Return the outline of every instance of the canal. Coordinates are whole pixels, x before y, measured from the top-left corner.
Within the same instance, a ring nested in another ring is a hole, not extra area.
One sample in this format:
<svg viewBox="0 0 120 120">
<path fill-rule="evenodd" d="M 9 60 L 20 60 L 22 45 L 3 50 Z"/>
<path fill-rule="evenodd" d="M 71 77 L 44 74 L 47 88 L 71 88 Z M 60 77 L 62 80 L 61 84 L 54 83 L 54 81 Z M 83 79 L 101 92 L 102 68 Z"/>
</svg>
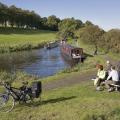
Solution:
<svg viewBox="0 0 120 120">
<path fill-rule="evenodd" d="M 0 55 L 0 70 L 4 70 L 10 72 L 20 71 L 25 72 L 29 74 L 36 75 L 40 77 L 44 77 L 51 76 L 60 71 L 71 66 L 71 64 L 69 62 L 65 61 L 63 57 L 61 55 L 59 47 L 54 48 L 49 50 L 42 48 L 44 49 L 42 49 L 27 51 L 18 52 L 3 54 Z"/>
</svg>

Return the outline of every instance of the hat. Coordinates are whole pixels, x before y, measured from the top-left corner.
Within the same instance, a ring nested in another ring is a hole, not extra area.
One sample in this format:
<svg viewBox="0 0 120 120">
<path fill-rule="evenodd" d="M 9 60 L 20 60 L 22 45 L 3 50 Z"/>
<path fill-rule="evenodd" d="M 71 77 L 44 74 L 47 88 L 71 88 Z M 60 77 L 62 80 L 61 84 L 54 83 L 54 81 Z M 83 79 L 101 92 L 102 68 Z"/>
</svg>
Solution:
<svg viewBox="0 0 120 120">
<path fill-rule="evenodd" d="M 111 61 L 106 61 L 107 64 L 111 63 L 109 62 Z"/>
</svg>

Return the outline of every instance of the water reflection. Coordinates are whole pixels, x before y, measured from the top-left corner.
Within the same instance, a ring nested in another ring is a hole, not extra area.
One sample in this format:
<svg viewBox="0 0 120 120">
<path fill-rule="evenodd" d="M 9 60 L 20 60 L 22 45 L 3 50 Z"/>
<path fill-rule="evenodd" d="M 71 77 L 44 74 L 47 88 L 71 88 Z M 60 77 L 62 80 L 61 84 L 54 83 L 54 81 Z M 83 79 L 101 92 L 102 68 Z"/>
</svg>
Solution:
<svg viewBox="0 0 120 120">
<path fill-rule="evenodd" d="M 69 63 L 63 59 L 60 53 L 59 47 L 49 50 L 43 49 L 29 51 L 23 52 L 12 53 L 8 54 L 4 54 L 0 55 L 0 69 L 2 70 L 6 70 L 12 72 L 18 70 L 24 71 L 30 74 L 33 74 L 41 77 L 50 76 L 63 69 L 67 67 L 70 67 L 70 63 Z"/>
</svg>

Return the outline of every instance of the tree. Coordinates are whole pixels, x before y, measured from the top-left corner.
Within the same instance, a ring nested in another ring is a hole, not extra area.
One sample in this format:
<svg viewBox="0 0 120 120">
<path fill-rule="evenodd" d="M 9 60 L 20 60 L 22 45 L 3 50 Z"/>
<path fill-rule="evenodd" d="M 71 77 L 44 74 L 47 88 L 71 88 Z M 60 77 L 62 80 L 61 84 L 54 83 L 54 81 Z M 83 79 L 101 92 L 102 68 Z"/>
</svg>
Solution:
<svg viewBox="0 0 120 120">
<path fill-rule="evenodd" d="M 104 33 L 105 33 L 104 30 L 101 29 L 97 26 L 93 25 L 89 25 L 81 29 L 77 32 L 77 36 L 84 42 L 88 44 L 91 44 L 95 46 L 95 50 L 94 54 L 97 54 L 99 45 L 100 42 L 104 42 L 100 40 L 103 40 L 101 38 Z"/>
<path fill-rule="evenodd" d="M 103 46 L 106 50 L 106 52 L 113 51 L 111 52 L 119 53 L 120 51 L 120 30 L 118 29 L 113 29 L 109 31 L 104 34 L 102 38 L 104 41 L 104 46 Z"/>
<path fill-rule="evenodd" d="M 6 28 L 7 25 L 8 15 L 8 7 L 5 5 L 1 3 L 0 4 L 0 22 L 3 26 L 4 24 Z"/>
<path fill-rule="evenodd" d="M 9 21 L 11 25 L 12 28 L 14 26 L 16 22 L 16 15 L 17 11 L 16 13 L 17 9 L 17 8 L 13 5 L 9 7 Z"/>
<path fill-rule="evenodd" d="M 87 26 L 93 26 L 94 24 L 90 21 L 86 21 L 84 25 Z"/>
<path fill-rule="evenodd" d="M 73 18 L 66 18 L 68 19 L 64 19 L 59 23 L 58 28 L 59 29 L 58 36 L 59 38 L 63 38 L 72 37 L 73 39 L 74 35 L 74 32 L 83 26 L 83 25 L 82 21 L 78 20 L 76 20 Z"/>
<path fill-rule="evenodd" d="M 41 28 L 45 30 L 48 29 L 47 22 L 47 17 L 43 17 L 42 19 L 41 17 Z"/>
<path fill-rule="evenodd" d="M 50 30 L 57 31 L 58 29 L 58 24 L 60 21 L 60 19 L 53 15 L 51 16 L 49 16 L 47 20 L 47 26 L 48 26 Z"/>
</svg>

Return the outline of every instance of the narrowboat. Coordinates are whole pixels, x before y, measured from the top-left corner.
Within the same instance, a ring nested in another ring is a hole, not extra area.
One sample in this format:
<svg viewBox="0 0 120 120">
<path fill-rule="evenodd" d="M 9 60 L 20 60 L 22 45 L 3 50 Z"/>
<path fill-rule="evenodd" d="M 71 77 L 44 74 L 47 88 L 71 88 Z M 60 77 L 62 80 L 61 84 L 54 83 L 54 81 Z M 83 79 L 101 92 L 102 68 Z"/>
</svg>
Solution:
<svg viewBox="0 0 120 120">
<path fill-rule="evenodd" d="M 45 45 L 46 50 L 47 49 L 51 49 L 57 47 L 58 47 L 58 41 L 54 41 L 56 42 L 50 42 Z"/>
<path fill-rule="evenodd" d="M 76 47 L 65 43 L 61 43 L 60 45 L 60 49 L 63 56 L 64 57 L 69 60 L 75 61 L 79 61 L 83 62 L 83 61 L 85 57 L 84 58 L 83 48 Z"/>
</svg>

